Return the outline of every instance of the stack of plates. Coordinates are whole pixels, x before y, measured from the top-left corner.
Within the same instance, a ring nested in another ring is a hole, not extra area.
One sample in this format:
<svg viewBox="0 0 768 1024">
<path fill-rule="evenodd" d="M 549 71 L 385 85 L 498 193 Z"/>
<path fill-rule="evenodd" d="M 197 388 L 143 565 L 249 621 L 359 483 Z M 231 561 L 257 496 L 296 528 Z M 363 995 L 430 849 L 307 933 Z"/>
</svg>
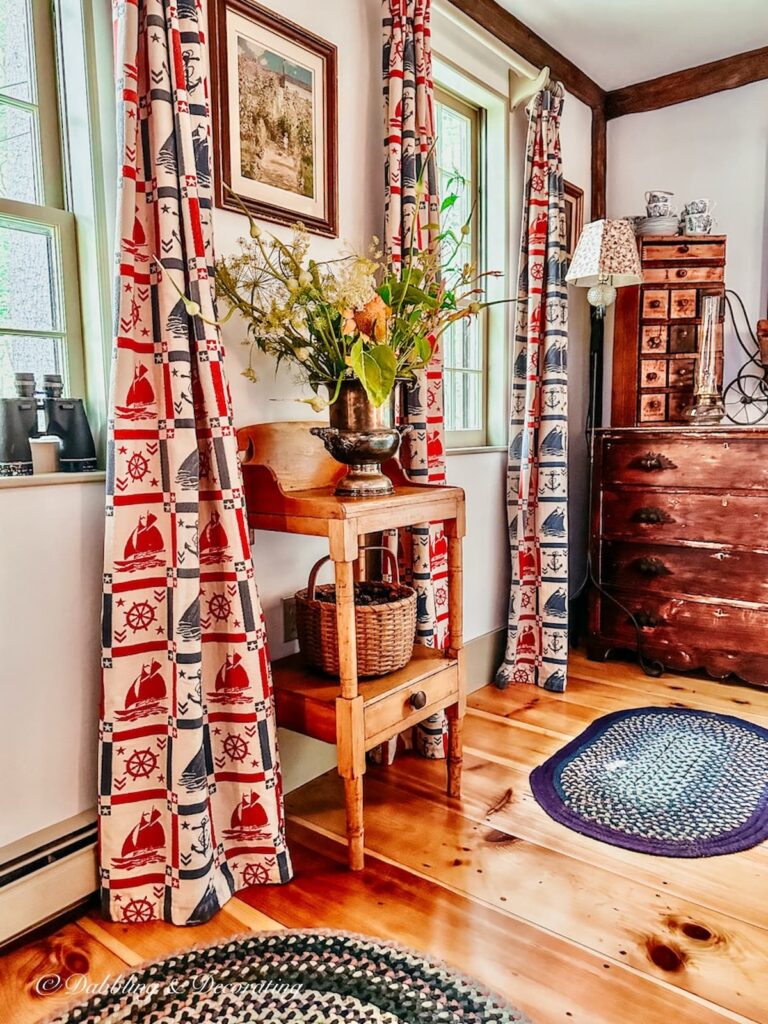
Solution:
<svg viewBox="0 0 768 1024">
<path fill-rule="evenodd" d="M 672 215 L 660 217 L 642 217 L 638 219 L 636 226 L 636 233 L 639 235 L 675 235 L 679 233 L 679 224 L 677 216 Z"/>
</svg>

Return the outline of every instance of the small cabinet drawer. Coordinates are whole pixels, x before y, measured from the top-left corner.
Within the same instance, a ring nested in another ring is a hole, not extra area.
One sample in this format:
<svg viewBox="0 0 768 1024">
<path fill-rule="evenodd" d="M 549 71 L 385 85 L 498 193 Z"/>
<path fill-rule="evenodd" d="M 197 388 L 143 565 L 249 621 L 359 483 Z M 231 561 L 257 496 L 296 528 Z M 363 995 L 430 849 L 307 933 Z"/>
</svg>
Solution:
<svg viewBox="0 0 768 1024">
<path fill-rule="evenodd" d="M 670 293 L 670 303 L 669 314 L 671 319 L 692 319 L 696 317 L 697 313 L 697 290 L 695 289 L 673 289 Z"/>
<path fill-rule="evenodd" d="M 694 324 L 678 324 L 669 326 L 669 350 L 671 354 L 682 353 L 693 353 L 697 351 L 697 326 Z"/>
<path fill-rule="evenodd" d="M 657 360 L 651 359 L 643 359 L 641 362 L 641 374 L 640 372 L 641 386 L 644 388 L 661 388 L 666 386 L 667 382 L 667 361 L 662 359 Z"/>
<path fill-rule="evenodd" d="M 662 289 L 644 289 L 642 301 L 642 315 L 644 319 L 666 319 L 668 315 L 668 305 L 669 291 Z"/>
<path fill-rule="evenodd" d="M 715 283 L 724 281 L 724 266 L 675 266 L 673 267 L 646 267 L 643 272 L 643 281 L 650 284 L 661 283 Z"/>
<path fill-rule="evenodd" d="M 601 582 L 605 585 L 613 585 L 626 589 L 637 589 L 645 592 L 721 599 L 765 605 L 768 612 L 768 554 L 730 548 L 650 545 L 646 543 L 628 543 L 620 541 L 604 543 L 601 561 Z"/>
<path fill-rule="evenodd" d="M 663 423 L 666 421 L 667 395 L 663 392 L 647 392 L 640 395 L 640 423 L 645 424 Z"/>
<path fill-rule="evenodd" d="M 667 326 L 657 325 L 648 326 L 646 325 L 641 328 L 641 351 L 645 354 L 665 354 L 668 349 L 668 335 L 669 329 Z"/>
<path fill-rule="evenodd" d="M 695 359 L 678 358 L 670 360 L 668 364 L 668 380 L 670 386 L 678 386 L 691 387 L 694 377 L 695 363 Z"/>
<path fill-rule="evenodd" d="M 649 486 L 695 487 L 705 490 L 741 489 L 747 491 L 768 490 L 768 460 L 765 456 L 766 437 L 760 433 L 750 437 L 754 432 L 710 434 L 687 432 L 660 431 L 651 433 L 630 432 L 626 435 L 609 434 L 603 438 L 604 480 L 608 483 L 626 483 Z M 680 393 L 681 401 L 690 400 L 690 392 Z"/>
<path fill-rule="evenodd" d="M 364 713 L 366 749 L 385 738 L 413 725 L 439 710 L 459 700 L 459 680 L 457 663 L 446 660 L 446 667 L 433 675 L 417 680 L 406 686 L 365 703 Z"/>
<path fill-rule="evenodd" d="M 725 258 L 725 241 L 723 237 L 717 238 L 710 236 L 702 236 L 683 240 L 679 238 L 671 238 L 663 240 L 644 241 L 642 248 L 642 259 L 646 261 L 661 262 L 681 261 L 687 263 L 710 261 L 724 262 Z"/>
</svg>

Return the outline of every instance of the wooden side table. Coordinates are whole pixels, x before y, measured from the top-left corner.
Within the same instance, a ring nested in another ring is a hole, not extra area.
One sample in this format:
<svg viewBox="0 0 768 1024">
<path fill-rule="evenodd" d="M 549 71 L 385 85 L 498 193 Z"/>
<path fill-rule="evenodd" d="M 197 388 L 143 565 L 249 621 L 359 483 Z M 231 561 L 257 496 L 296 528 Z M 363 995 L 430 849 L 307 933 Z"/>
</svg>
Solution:
<svg viewBox="0 0 768 1024">
<path fill-rule="evenodd" d="M 412 484 L 394 459 L 385 467 L 396 487 L 395 495 L 360 499 L 335 497 L 334 484 L 344 470 L 308 432 L 313 423 L 288 422 L 247 426 L 238 431 L 249 527 L 258 529 L 327 537 L 335 572 L 340 675 L 339 681 L 308 668 L 297 654 L 272 663 L 278 725 L 337 745 L 338 770 L 344 781 L 349 867 L 357 871 L 364 865 L 363 780 L 368 750 L 439 711 L 446 710 L 449 724 L 447 791 L 451 797 L 460 794 L 462 754 L 461 730 L 466 701 L 462 641 L 462 541 L 465 531 L 464 493 L 460 488 Z M 445 652 L 416 645 L 411 661 L 403 669 L 380 678 L 357 680 L 354 581 L 364 575 L 362 551 L 367 534 L 433 521 L 443 521 L 448 544 L 449 644 Z"/>
</svg>

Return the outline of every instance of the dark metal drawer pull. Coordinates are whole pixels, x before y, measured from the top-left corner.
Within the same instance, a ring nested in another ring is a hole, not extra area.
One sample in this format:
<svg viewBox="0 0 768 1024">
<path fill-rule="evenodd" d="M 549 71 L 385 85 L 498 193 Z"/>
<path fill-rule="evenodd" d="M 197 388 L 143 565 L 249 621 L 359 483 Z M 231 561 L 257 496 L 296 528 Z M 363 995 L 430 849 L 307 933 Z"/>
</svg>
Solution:
<svg viewBox="0 0 768 1024">
<path fill-rule="evenodd" d="M 651 472 L 678 468 L 675 464 L 663 454 L 648 452 L 643 455 L 638 456 L 632 460 L 629 464 L 631 468 L 638 468 L 646 472 Z"/>
<path fill-rule="evenodd" d="M 421 690 L 412 694 L 409 698 L 409 703 L 415 710 L 419 710 L 425 707 L 427 703 L 427 696 L 425 691 Z"/>
<path fill-rule="evenodd" d="M 632 522 L 644 524 L 652 524 L 671 523 L 676 521 L 662 509 L 654 506 L 648 506 L 637 509 L 630 518 Z"/>
<path fill-rule="evenodd" d="M 656 299 L 649 301 L 649 306 L 653 309 L 657 309 L 661 307 L 661 301 Z"/>
<path fill-rule="evenodd" d="M 652 577 L 664 575 L 671 575 L 672 573 L 661 559 L 657 557 L 641 557 L 634 560 L 631 564 L 638 572 L 646 576 Z"/>
<path fill-rule="evenodd" d="M 688 270 L 683 268 L 681 268 L 676 271 L 676 276 L 679 278 L 684 278 L 688 275 Z"/>
<path fill-rule="evenodd" d="M 642 609 L 634 612 L 634 617 L 638 625 L 642 628 L 654 628 L 665 623 L 664 618 Z"/>
</svg>

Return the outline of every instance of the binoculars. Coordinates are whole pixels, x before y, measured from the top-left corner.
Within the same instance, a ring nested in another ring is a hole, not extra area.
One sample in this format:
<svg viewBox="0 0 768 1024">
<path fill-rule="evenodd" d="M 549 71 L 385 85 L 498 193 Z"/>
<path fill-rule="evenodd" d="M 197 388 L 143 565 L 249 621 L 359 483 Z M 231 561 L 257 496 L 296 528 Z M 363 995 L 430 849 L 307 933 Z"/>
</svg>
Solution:
<svg viewBox="0 0 768 1024">
<path fill-rule="evenodd" d="M 98 469 L 94 442 L 81 399 L 62 398 L 62 377 L 57 374 L 45 374 L 43 382 L 43 395 L 38 397 L 35 388 L 35 377 L 33 373 L 16 373 L 15 378 L 17 397 L 0 399 L 0 477 L 33 475 L 31 439 L 52 436 L 59 438 L 59 466 L 62 472 L 89 472 Z M 46 429 L 41 430 L 39 424 L 39 413 L 43 414 Z"/>
</svg>

